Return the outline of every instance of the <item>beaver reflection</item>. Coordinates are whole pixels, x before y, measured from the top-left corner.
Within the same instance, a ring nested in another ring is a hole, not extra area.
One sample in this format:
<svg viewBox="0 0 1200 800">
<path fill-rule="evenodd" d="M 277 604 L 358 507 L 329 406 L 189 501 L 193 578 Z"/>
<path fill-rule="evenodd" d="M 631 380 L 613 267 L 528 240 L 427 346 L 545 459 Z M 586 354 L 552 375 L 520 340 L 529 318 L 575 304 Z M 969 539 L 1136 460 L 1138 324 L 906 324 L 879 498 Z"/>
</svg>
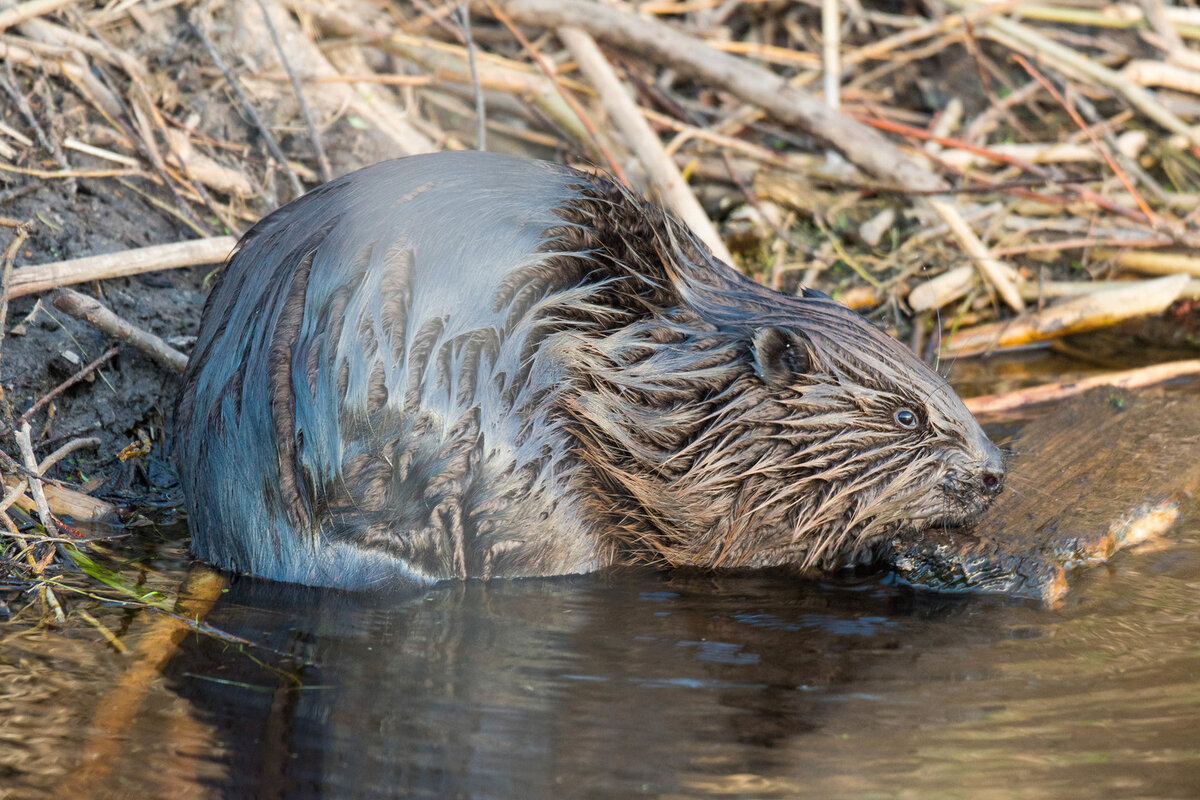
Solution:
<svg viewBox="0 0 1200 800">
<path fill-rule="evenodd" d="M 445 153 L 381 163 L 331 182 L 264 218 L 240 243 L 210 297 L 177 406 L 177 454 L 197 555 L 221 567 L 283 580 L 340 588 L 457 578 L 578 573 L 624 562 L 708 567 L 837 566 L 899 530 L 964 522 L 986 506 L 1003 485 L 1003 459 L 947 384 L 898 343 L 825 295 L 784 296 L 766 289 L 714 259 L 691 233 L 656 208 L 609 182 L 565 167 L 484 153 Z"/>
<path fill-rule="evenodd" d="M 260 649 L 241 657 L 225 643 L 208 637 L 190 637 L 170 668 L 171 687 L 188 700 L 198 718 L 219 732 L 222 797 L 567 797 L 700 796 L 690 783 L 731 773 L 758 773 L 780 779 L 811 778 L 827 767 L 806 752 L 832 730 L 841 730 L 851 696 L 879 680 L 921 683 L 916 656 L 1001 636 L 993 627 L 935 624 L 965 608 L 978 614 L 982 603 L 944 596 L 916 596 L 899 590 L 843 591 L 777 574 L 708 578 L 625 572 L 543 581 L 467 581 L 442 584 L 405 599 L 389 593 L 341 593 L 247 580 L 237 581 L 205 620 L 223 630 L 296 656 L 305 666 L 290 668 Z"/>
</svg>

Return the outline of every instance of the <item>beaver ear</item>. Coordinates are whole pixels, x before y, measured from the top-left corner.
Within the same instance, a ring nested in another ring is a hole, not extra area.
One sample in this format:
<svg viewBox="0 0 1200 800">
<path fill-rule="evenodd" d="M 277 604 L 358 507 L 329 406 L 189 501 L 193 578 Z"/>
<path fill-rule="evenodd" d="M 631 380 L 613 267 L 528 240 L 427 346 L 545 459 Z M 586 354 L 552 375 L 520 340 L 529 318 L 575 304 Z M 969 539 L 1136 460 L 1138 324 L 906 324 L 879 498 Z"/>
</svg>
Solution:
<svg viewBox="0 0 1200 800">
<path fill-rule="evenodd" d="M 755 372 L 769 386 L 780 388 L 792 384 L 798 375 L 808 374 L 812 367 L 810 352 L 806 339 L 801 333 L 776 327 L 766 327 L 758 329 L 754 334 L 752 346 Z"/>
</svg>

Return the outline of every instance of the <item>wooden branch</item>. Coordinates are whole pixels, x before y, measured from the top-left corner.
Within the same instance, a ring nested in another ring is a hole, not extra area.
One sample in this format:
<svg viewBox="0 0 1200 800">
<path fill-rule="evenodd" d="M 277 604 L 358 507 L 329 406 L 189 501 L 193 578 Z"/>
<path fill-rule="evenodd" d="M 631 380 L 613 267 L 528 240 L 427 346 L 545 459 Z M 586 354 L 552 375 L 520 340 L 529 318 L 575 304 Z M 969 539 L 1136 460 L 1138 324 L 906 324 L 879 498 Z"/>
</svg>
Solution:
<svg viewBox="0 0 1200 800">
<path fill-rule="evenodd" d="M 1014 283 L 1008 276 L 1010 269 L 1008 265 L 992 256 L 982 241 L 978 238 L 950 200 L 943 196 L 929 197 L 928 202 L 942 218 L 961 245 L 973 260 L 982 277 L 995 288 L 1007 305 L 1017 312 L 1024 310 L 1024 303 Z"/>
<path fill-rule="evenodd" d="M 7 297 L 11 298 L 44 291 L 64 285 L 167 269 L 222 262 L 229 256 L 237 241 L 235 237 L 223 236 L 148 247 L 14 269 Z"/>
<path fill-rule="evenodd" d="M 1026 345 L 1110 326 L 1128 319 L 1160 313 L 1178 298 L 1188 283 L 1187 275 L 1174 275 L 1151 280 L 1131 282 L 1126 286 L 1092 293 L 1007 322 L 986 324 L 957 332 L 943 346 L 943 356 L 961 356 L 978 354 L 1002 347 Z"/>
<path fill-rule="evenodd" d="M 74 4 L 75 0 L 28 0 L 11 8 L 0 11 L 0 33 L 8 28 L 39 16 L 50 13 L 66 5 Z"/>
<path fill-rule="evenodd" d="M 187 356 L 166 344 L 161 338 L 140 329 L 122 319 L 95 299 L 66 288 L 59 288 L 52 299 L 55 307 L 77 318 L 85 320 L 101 330 L 141 350 L 157 363 L 181 374 L 187 365 Z"/>
<path fill-rule="evenodd" d="M 1101 260 L 1111 258 L 1123 268 L 1143 273 L 1164 275 L 1183 274 L 1200 277 L 1200 257 L 1186 253 L 1172 252 L 1150 252 L 1142 250 L 1132 250 L 1120 251 L 1099 248 L 1092 251 L 1092 258 Z"/>
<path fill-rule="evenodd" d="M 1105 374 L 1067 382 L 1061 382 L 1026 388 L 1007 393 L 975 397 L 963 401 L 973 414 L 980 416 L 995 416 L 1038 404 L 1066 398 L 1099 386 L 1109 386 L 1128 389 L 1147 386 L 1191 375 L 1200 375 L 1200 360 L 1181 360 L 1136 369 Z"/>
</svg>

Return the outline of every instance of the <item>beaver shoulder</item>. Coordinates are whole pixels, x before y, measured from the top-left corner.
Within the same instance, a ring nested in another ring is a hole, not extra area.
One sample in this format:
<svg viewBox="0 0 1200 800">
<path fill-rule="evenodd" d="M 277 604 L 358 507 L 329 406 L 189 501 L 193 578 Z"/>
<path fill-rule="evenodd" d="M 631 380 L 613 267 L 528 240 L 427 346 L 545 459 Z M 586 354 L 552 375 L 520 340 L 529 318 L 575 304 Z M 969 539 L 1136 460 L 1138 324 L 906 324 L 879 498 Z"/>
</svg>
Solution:
<svg viewBox="0 0 1200 800">
<path fill-rule="evenodd" d="M 348 587 L 408 580 L 571 573 L 631 560 L 707 566 L 832 565 L 901 528 L 962 520 L 981 509 L 999 488 L 1004 469 L 998 452 L 945 382 L 904 348 L 857 315 L 824 296 L 789 297 L 767 290 L 713 258 L 693 236 L 656 207 L 601 179 L 542 162 L 478 153 L 444 153 L 380 163 L 325 185 L 268 216 L 243 238 L 210 296 L 176 407 L 176 451 L 197 555 L 223 567 L 282 580 Z"/>
</svg>

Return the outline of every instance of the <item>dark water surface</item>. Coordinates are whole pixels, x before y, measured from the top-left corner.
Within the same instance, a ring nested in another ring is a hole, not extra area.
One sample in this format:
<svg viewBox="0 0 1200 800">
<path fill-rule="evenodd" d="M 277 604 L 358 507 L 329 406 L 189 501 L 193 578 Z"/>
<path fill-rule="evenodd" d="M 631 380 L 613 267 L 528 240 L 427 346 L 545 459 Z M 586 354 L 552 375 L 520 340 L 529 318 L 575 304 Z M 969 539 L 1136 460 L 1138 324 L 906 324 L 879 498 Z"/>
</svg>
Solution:
<svg viewBox="0 0 1200 800">
<path fill-rule="evenodd" d="M 161 672 L 148 669 L 148 687 L 131 695 L 122 684 L 148 660 L 137 653 L 157 616 L 111 609 L 94 611 L 134 651 L 122 657 L 99 641 L 63 641 L 61 634 L 9 635 L 0 651 L 0 773 L 11 796 L 182 797 L 1195 797 L 1200 791 L 1200 527 L 1191 519 L 1163 546 L 1118 554 L 1113 563 L 1078 577 L 1065 605 L 1052 611 L 1027 601 L 917 593 L 878 577 L 819 582 L 778 575 L 739 577 L 628 571 L 575 578 L 443 585 L 415 596 L 361 597 L 238 580 L 207 615 L 208 622 L 265 647 L 248 648 L 189 633 Z"/>
</svg>

